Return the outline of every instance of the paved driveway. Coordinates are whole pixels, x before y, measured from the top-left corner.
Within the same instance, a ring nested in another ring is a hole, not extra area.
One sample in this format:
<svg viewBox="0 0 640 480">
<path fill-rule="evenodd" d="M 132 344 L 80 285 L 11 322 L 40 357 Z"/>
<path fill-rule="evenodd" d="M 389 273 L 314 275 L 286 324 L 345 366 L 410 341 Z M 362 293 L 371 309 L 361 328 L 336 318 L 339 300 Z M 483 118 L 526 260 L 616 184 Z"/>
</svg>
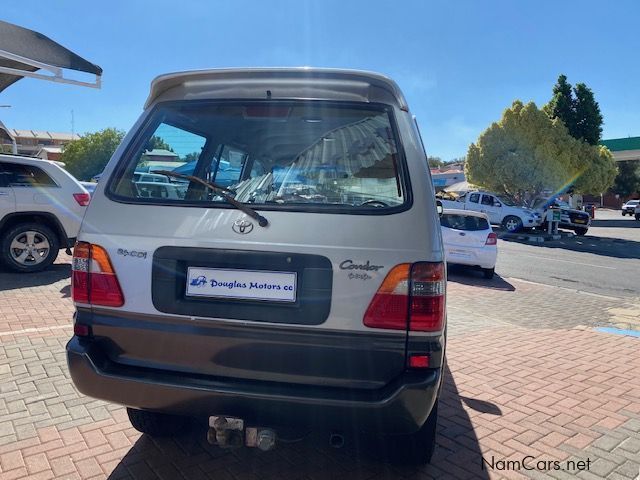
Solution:
<svg viewBox="0 0 640 480">
<path fill-rule="evenodd" d="M 99 478 L 271 479 L 488 478 L 636 478 L 640 464 L 640 338 L 598 332 L 594 327 L 617 324 L 623 314 L 630 320 L 640 320 L 640 307 L 634 299 L 619 300 L 510 279 L 483 280 L 479 276 L 454 273 L 450 275 L 448 369 L 441 403 L 438 444 L 432 466 L 420 469 L 393 467 L 384 462 L 384 446 L 370 444 L 366 439 L 348 437 L 345 449 L 331 450 L 324 436 L 284 445 L 267 454 L 252 450 L 222 451 L 205 443 L 205 433 L 195 428 L 178 438 L 155 441 L 131 429 L 124 408 L 81 396 L 73 387 L 66 368 L 64 346 L 71 333 L 72 306 L 69 297 L 69 257 L 63 255 L 51 271 L 27 277 L 0 272 L 0 479 Z"/>
</svg>

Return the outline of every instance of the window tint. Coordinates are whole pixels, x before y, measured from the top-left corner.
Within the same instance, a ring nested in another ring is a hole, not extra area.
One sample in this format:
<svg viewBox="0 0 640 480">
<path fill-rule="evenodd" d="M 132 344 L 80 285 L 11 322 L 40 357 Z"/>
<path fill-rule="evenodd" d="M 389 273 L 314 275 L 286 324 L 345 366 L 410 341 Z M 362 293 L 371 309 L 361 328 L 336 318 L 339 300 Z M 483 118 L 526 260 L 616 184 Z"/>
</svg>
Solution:
<svg viewBox="0 0 640 480">
<path fill-rule="evenodd" d="M 476 193 L 474 193 L 470 195 L 469 201 L 474 203 L 478 203 L 479 201 L 480 195 Z"/>
<path fill-rule="evenodd" d="M 9 187 L 57 187 L 57 185 L 50 176 L 41 169 L 35 166 L 7 163 L 0 163 L 0 186 Z"/>
<path fill-rule="evenodd" d="M 150 199 L 159 197 L 141 195 L 134 185 L 142 180 L 136 175 L 141 172 L 152 174 L 161 170 L 198 177 L 230 189 L 237 201 L 257 205 L 331 206 L 341 208 L 381 209 L 402 205 L 405 201 L 404 182 L 400 173 L 398 149 L 388 112 L 384 109 L 348 105 L 338 106 L 317 102 L 238 102 L 219 104 L 211 102 L 191 102 L 160 107 L 154 114 L 156 119 L 149 132 L 142 132 L 144 149 L 125 161 L 126 165 L 118 171 L 110 185 L 110 191 L 120 197 Z M 223 198 L 197 183 L 169 176 L 169 182 L 185 193 L 182 202 L 224 202 Z"/>
<path fill-rule="evenodd" d="M 481 217 L 457 214 L 448 214 L 444 213 L 441 218 L 441 225 L 445 227 L 459 230 L 474 231 L 488 230 L 490 228 L 486 219 Z"/>
<path fill-rule="evenodd" d="M 489 206 L 493 206 L 494 204 L 494 198 L 491 196 L 487 195 L 483 195 L 482 198 L 481 204 L 484 205 Z"/>
</svg>

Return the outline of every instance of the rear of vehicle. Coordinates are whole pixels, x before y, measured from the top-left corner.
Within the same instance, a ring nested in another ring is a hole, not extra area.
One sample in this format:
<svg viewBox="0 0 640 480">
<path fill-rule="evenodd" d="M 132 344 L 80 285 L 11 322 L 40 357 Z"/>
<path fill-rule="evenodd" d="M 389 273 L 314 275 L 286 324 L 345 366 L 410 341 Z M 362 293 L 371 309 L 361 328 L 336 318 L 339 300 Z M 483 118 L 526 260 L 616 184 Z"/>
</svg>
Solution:
<svg viewBox="0 0 640 480">
<path fill-rule="evenodd" d="M 403 435 L 397 440 L 420 461 L 427 461 L 432 451 L 444 357 L 446 317 L 444 256 L 429 171 L 417 129 L 402 95 L 394 82 L 375 74 L 335 70 L 278 69 L 209 71 L 165 76 L 154 81 L 145 113 L 115 154 L 89 207 L 74 255 L 73 295 L 76 306 L 75 334 L 67 346 L 70 371 L 78 390 L 88 395 L 128 406 L 133 425 L 148 433 L 159 433 L 161 422 L 178 415 L 215 420 L 237 418 L 246 426 L 318 426 L 339 431 L 356 426 L 378 433 Z M 159 197 L 143 193 L 134 176 L 144 165 L 144 153 L 158 137 L 177 154 L 174 169 L 166 166 L 154 173 L 168 175 L 172 186 L 185 195 Z M 218 185 L 208 189 L 202 182 Z"/>
<path fill-rule="evenodd" d="M 83 215 L 90 200 L 90 196 L 86 189 L 70 174 L 54 162 L 34 158 L 5 155 L 0 155 L 0 258 L 7 268 L 20 272 L 33 272 L 41 270 L 53 263 L 60 248 L 67 248 L 73 246 L 79 230 Z"/>
<path fill-rule="evenodd" d="M 493 278 L 497 256 L 497 236 L 491 228 L 487 215 L 479 212 L 449 209 L 445 209 L 441 217 L 442 234 L 447 263 L 467 266 L 481 270 L 486 278 Z"/>
</svg>

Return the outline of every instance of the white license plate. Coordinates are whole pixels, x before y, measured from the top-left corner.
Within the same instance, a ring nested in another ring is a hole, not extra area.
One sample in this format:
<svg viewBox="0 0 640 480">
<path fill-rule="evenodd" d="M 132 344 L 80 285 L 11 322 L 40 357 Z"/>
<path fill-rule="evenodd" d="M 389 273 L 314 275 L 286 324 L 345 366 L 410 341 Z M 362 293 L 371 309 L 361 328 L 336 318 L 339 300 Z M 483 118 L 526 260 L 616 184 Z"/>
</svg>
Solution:
<svg viewBox="0 0 640 480">
<path fill-rule="evenodd" d="M 468 252 L 463 250 L 450 250 L 448 253 L 450 257 L 456 258 L 467 259 L 471 259 L 472 255 Z"/>
<path fill-rule="evenodd" d="M 297 273 L 291 272 L 257 271 L 233 269 L 218 269 L 195 267 L 189 267 L 187 274 L 186 296 L 205 297 L 251 300 L 286 302 L 296 302 Z"/>
</svg>

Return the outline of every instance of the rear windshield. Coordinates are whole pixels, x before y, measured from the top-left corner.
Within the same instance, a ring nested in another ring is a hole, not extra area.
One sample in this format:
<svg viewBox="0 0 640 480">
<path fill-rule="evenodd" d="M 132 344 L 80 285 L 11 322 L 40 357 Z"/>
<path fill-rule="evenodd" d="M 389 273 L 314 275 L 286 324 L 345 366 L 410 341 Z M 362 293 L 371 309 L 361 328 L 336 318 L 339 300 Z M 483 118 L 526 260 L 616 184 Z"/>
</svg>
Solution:
<svg viewBox="0 0 640 480">
<path fill-rule="evenodd" d="M 441 225 L 445 227 L 459 230 L 474 231 L 488 230 L 490 228 L 486 219 L 481 217 L 458 214 L 446 214 L 446 213 L 441 216 Z"/>
<path fill-rule="evenodd" d="M 193 176 L 229 189 L 234 199 L 256 208 L 262 206 L 308 209 L 336 208 L 350 210 L 382 211 L 403 205 L 407 197 L 400 156 L 389 110 L 383 106 L 344 104 L 339 105 L 322 102 L 185 102 L 160 106 L 152 114 L 150 126 L 143 129 L 133 144 L 139 147 L 123 159 L 124 163 L 115 173 L 108 187 L 110 194 L 126 201 L 185 205 L 224 204 L 225 199 L 196 182 L 172 177 L 159 172 L 166 171 Z"/>
</svg>

